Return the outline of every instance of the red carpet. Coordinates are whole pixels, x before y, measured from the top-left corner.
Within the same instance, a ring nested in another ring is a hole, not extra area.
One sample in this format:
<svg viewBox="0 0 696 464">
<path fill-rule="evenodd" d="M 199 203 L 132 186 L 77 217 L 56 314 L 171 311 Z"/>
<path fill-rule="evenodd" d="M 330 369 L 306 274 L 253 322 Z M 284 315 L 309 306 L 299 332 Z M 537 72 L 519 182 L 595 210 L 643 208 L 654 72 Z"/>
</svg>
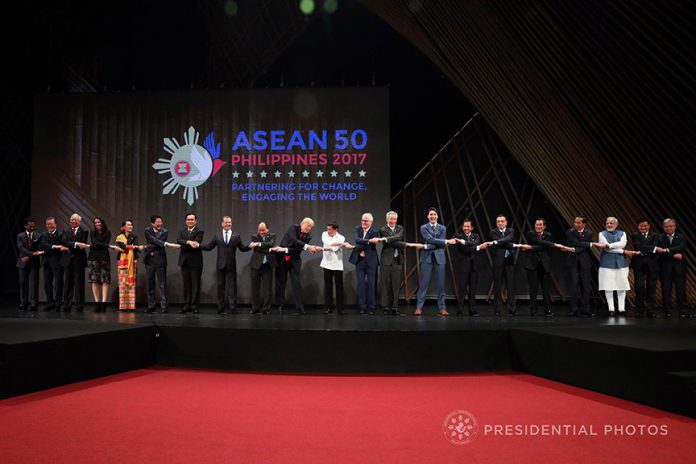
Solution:
<svg viewBox="0 0 696 464">
<path fill-rule="evenodd" d="M 493 463 L 497 462 L 540 463 L 694 462 L 692 446 L 696 432 L 696 421 L 639 405 L 522 374 L 509 373 L 426 376 L 337 376 L 257 374 L 154 368 L 127 373 L 6 400 L 0 402 L 0 463 L 264 463 Z M 478 433 L 468 444 L 452 445 L 443 433 L 443 422 L 451 412 L 462 409 L 472 414 L 478 422 Z M 564 433 L 551 435 L 532 434 L 545 424 L 563 427 Z M 511 436 L 494 436 L 491 431 L 494 425 L 507 426 Z M 605 427 L 623 427 L 623 436 L 614 428 L 607 434 Z M 588 435 L 578 435 L 583 425 Z"/>
</svg>

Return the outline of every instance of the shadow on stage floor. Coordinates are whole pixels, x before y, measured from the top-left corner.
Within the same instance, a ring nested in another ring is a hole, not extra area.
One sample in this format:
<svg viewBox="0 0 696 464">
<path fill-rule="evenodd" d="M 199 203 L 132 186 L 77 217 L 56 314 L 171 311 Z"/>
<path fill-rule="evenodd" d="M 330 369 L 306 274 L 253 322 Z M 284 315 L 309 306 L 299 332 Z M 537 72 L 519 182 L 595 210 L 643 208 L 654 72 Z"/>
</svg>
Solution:
<svg viewBox="0 0 696 464">
<path fill-rule="evenodd" d="M 562 307 L 554 317 L 524 315 L 495 317 L 484 307 L 481 317 L 438 316 L 435 307 L 425 307 L 425 316 L 412 317 L 413 308 L 404 307 L 407 316 L 361 315 L 355 309 L 344 315 L 326 315 L 319 309 L 309 309 L 305 315 L 252 315 L 244 307 L 236 314 L 217 315 L 213 307 L 203 308 L 200 314 L 179 314 L 176 307 L 166 314 L 125 313 L 84 311 L 80 313 L 18 312 L 6 305 L 0 309 L 0 396 L 7 397 L 154 364 L 173 366 L 249 371 L 356 373 L 421 373 L 506 370 L 513 369 L 691 416 L 696 417 L 696 319 L 627 317 L 570 318 Z"/>
</svg>

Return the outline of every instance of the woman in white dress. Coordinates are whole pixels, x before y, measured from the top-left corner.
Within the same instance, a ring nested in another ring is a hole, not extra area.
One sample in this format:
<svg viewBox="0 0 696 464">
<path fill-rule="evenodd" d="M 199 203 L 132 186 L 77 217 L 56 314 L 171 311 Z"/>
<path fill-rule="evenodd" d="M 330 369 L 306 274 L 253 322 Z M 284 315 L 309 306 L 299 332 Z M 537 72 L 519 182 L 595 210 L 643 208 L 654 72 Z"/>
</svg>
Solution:
<svg viewBox="0 0 696 464">
<path fill-rule="evenodd" d="M 322 233 L 323 253 L 323 257 L 320 265 L 324 270 L 324 284 L 326 314 L 332 314 L 335 307 L 339 314 L 344 314 L 343 279 L 343 248 L 352 249 L 355 247 L 345 241 L 345 237 L 338 232 L 339 226 L 335 223 L 328 223 L 326 230 Z M 334 304 L 334 283 L 336 291 L 335 306 Z"/>
<path fill-rule="evenodd" d="M 608 217 L 606 221 L 606 229 L 599 233 L 598 247 L 601 248 L 599 271 L 599 290 L 605 292 L 610 316 L 615 316 L 614 292 L 616 292 L 618 304 L 618 315 L 625 315 L 625 300 L 626 292 L 629 288 L 629 272 L 628 261 L 625 256 L 624 249 L 627 243 L 626 232 L 617 229 L 619 223 L 616 217 Z"/>
</svg>

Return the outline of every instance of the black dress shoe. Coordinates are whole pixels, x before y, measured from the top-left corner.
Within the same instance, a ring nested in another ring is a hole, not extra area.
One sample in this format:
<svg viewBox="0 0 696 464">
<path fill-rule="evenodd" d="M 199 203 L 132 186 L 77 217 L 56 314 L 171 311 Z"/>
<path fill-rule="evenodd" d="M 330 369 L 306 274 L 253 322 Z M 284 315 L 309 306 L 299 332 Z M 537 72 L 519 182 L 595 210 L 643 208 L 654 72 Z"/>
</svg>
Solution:
<svg viewBox="0 0 696 464">
<path fill-rule="evenodd" d="M 374 315 L 375 313 L 375 308 L 368 308 L 368 314 L 370 315 Z"/>
<path fill-rule="evenodd" d="M 42 310 L 47 312 L 52 310 L 55 309 L 55 304 L 49 304 L 43 308 L 44 309 Z"/>
<path fill-rule="evenodd" d="M 456 312 L 456 316 L 463 316 L 463 310 L 457 310 Z"/>
<path fill-rule="evenodd" d="M 544 314 L 546 318 L 547 317 L 551 317 L 555 314 L 549 309 L 547 310 L 546 310 Z"/>
<path fill-rule="evenodd" d="M 576 317 L 577 315 L 577 311 L 572 311 L 569 313 L 569 317 Z"/>
<path fill-rule="evenodd" d="M 656 318 L 656 313 L 652 312 L 653 311 L 648 311 L 647 313 L 647 317 L 650 318 Z"/>
<path fill-rule="evenodd" d="M 692 318 L 695 316 L 689 313 L 680 313 L 680 317 L 683 318 Z"/>
<path fill-rule="evenodd" d="M 368 312 L 367 308 L 363 308 L 362 310 L 361 308 L 360 314 L 363 315 L 367 315 L 368 313 Z"/>
<path fill-rule="evenodd" d="M 391 310 L 391 314 L 394 316 L 400 316 L 403 314 L 398 310 L 400 309 L 396 308 Z"/>
<path fill-rule="evenodd" d="M 494 315 L 495 317 L 499 317 L 501 315 L 501 311 L 499 310 L 495 310 Z"/>
<path fill-rule="evenodd" d="M 391 312 L 387 309 L 383 309 L 383 315 L 389 315 L 390 313 Z"/>
<path fill-rule="evenodd" d="M 509 317 L 515 317 L 517 314 L 516 310 L 510 310 L 509 313 Z"/>
<path fill-rule="evenodd" d="M 530 316 L 537 316 L 537 311 L 533 309 L 531 310 L 530 311 Z"/>
<path fill-rule="evenodd" d="M 187 307 L 185 307 L 178 312 L 183 314 L 186 313 L 187 313 L 191 311 L 191 309 Z"/>
<path fill-rule="evenodd" d="M 195 307 L 194 306 L 191 310 L 192 313 L 197 314 L 199 313 L 199 310 Z"/>
<path fill-rule="evenodd" d="M 326 309 L 325 312 L 326 315 L 330 315 L 333 314 L 333 310 L 329 308 L 330 309 Z"/>
<path fill-rule="evenodd" d="M 262 313 L 264 315 L 269 315 L 271 312 L 268 310 L 263 310 Z"/>
<path fill-rule="evenodd" d="M 225 313 L 225 309 L 224 308 L 220 308 L 217 310 L 217 314 L 223 314 Z"/>
<path fill-rule="evenodd" d="M 670 312 L 665 312 L 665 317 L 672 317 L 672 313 Z"/>
<path fill-rule="evenodd" d="M 295 311 L 295 315 L 301 316 L 306 314 L 304 309 L 302 308 Z"/>
<path fill-rule="evenodd" d="M 469 311 L 469 316 L 474 317 L 479 317 L 479 315 L 478 311 L 474 310 L 473 311 Z"/>
<path fill-rule="evenodd" d="M 25 311 L 27 310 L 26 306 L 20 305 L 15 309 L 18 311 Z"/>
<path fill-rule="evenodd" d="M 168 312 L 167 308 L 164 308 L 160 310 L 161 311 L 159 312 L 163 314 Z"/>
<path fill-rule="evenodd" d="M 253 310 L 253 308 L 250 312 L 250 314 L 260 314 L 262 310 L 258 309 Z"/>
</svg>

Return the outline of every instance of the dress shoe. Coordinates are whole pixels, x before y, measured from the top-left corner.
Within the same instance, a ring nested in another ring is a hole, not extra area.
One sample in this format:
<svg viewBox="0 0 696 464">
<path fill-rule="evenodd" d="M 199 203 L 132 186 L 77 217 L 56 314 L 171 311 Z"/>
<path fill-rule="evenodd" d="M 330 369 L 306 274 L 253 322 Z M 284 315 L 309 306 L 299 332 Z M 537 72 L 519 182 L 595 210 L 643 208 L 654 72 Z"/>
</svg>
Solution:
<svg viewBox="0 0 696 464">
<path fill-rule="evenodd" d="M 295 315 L 300 316 L 304 315 L 306 314 L 304 308 L 301 308 L 295 311 Z"/>
<path fill-rule="evenodd" d="M 216 313 L 219 314 L 223 314 L 225 313 L 225 309 L 223 308 L 219 308 Z"/>
<path fill-rule="evenodd" d="M 391 312 L 387 309 L 383 309 L 383 315 L 389 315 L 390 313 Z"/>
<path fill-rule="evenodd" d="M 148 308 L 143 312 L 148 313 L 154 313 L 156 311 L 155 308 Z"/>
<path fill-rule="evenodd" d="M 198 314 L 199 312 L 198 308 L 194 307 L 192 307 L 191 312 L 195 314 Z"/>
<path fill-rule="evenodd" d="M 583 318 L 591 318 L 595 317 L 595 314 L 593 313 L 587 312 L 583 312 L 582 315 Z"/>
<path fill-rule="evenodd" d="M 576 317 L 578 315 L 577 311 L 572 311 L 569 313 L 569 317 Z"/>
<path fill-rule="evenodd" d="M 325 312 L 326 315 L 330 315 L 333 314 L 333 310 L 329 308 L 330 309 L 326 309 Z"/>
<path fill-rule="evenodd" d="M 338 315 L 343 315 L 347 314 L 346 311 L 342 310 L 338 310 Z"/>
<path fill-rule="evenodd" d="M 530 312 L 530 316 L 537 316 L 537 311 L 535 309 L 531 309 Z"/>
<path fill-rule="evenodd" d="M 555 314 L 549 309 L 545 310 L 545 314 L 544 312 L 545 317 L 551 317 Z"/>
<path fill-rule="evenodd" d="M 635 314 L 636 317 L 641 317 L 643 313 L 643 311 L 639 309 L 636 309 Z"/>
<path fill-rule="evenodd" d="M 420 309 L 416 309 L 414 313 L 414 316 L 421 316 L 422 314 L 422 310 Z"/>
<path fill-rule="evenodd" d="M 695 316 L 689 313 L 680 313 L 680 317 L 683 318 L 692 318 Z"/>
<path fill-rule="evenodd" d="M 672 313 L 670 312 L 665 312 L 665 317 L 669 318 L 672 317 Z"/>
<path fill-rule="evenodd" d="M 281 305 L 277 307 L 279 315 L 283 315 L 284 311 L 284 307 L 285 306 Z"/>
<path fill-rule="evenodd" d="M 474 310 L 470 310 L 469 312 L 469 316 L 474 317 L 479 317 L 479 315 L 478 311 Z"/>
<path fill-rule="evenodd" d="M 374 315 L 375 313 L 375 308 L 368 308 L 368 314 L 370 315 Z"/>
<path fill-rule="evenodd" d="M 439 315 L 442 316 L 449 316 L 449 313 L 444 309 L 443 309 L 439 311 Z"/>
<path fill-rule="evenodd" d="M 185 307 L 183 308 L 178 312 L 184 314 L 192 311 L 191 310 L 191 309 L 187 307 Z"/>
<path fill-rule="evenodd" d="M 250 312 L 250 314 L 254 315 L 255 314 L 260 314 L 261 312 L 261 310 L 259 309 L 252 309 Z"/>
<path fill-rule="evenodd" d="M 463 316 L 463 310 L 459 309 L 458 311 L 457 309 L 456 315 L 459 316 Z"/>
<path fill-rule="evenodd" d="M 25 311 L 27 310 L 26 306 L 22 305 L 20 305 L 15 309 L 18 311 Z"/>
<path fill-rule="evenodd" d="M 499 317 L 501 315 L 501 311 L 498 309 L 496 309 L 494 313 L 495 318 L 496 317 Z"/>
<path fill-rule="evenodd" d="M 262 313 L 264 315 L 269 315 L 271 313 L 270 310 L 263 310 Z"/>
<path fill-rule="evenodd" d="M 45 312 L 52 311 L 54 308 L 55 310 L 55 304 L 51 303 L 52 304 L 49 304 L 43 308 L 43 311 L 47 311 Z"/>
<path fill-rule="evenodd" d="M 510 310 L 508 315 L 510 316 L 508 317 L 515 317 L 517 314 L 516 310 Z"/>
<path fill-rule="evenodd" d="M 367 308 L 362 308 L 360 312 L 361 315 L 367 315 L 368 313 L 368 312 Z"/>
<path fill-rule="evenodd" d="M 168 309 L 166 308 L 164 308 L 160 310 L 160 314 L 161 313 L 163 314 L 168 312 Z"/>
<path fill-rule="evenodd" d="M 656 318 L 656 313 L 652 312 L 653 311 L 648 311 L 647 313 L 647 317 L 650 318 Z"/>
<path fill-rule="evenodd" d="M 401 316 L 402 314 L 399 310 L 398 308 L 395 308 L 391 310 L 391 314 L 394 316 Z"/>
<path fill-rule="evenodd" d="M 609 311 L 608 313 L 609 317 L 613 317 L 615 316 L 615 312 L 613 311 Z"/>
</svg>

